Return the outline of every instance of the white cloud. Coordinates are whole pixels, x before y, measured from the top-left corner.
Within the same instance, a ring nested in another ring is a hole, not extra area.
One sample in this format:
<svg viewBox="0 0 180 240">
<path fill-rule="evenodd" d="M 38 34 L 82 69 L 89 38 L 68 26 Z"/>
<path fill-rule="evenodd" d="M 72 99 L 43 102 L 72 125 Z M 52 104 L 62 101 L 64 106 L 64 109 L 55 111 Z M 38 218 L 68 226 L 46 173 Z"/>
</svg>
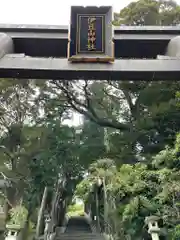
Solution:
<svg viewBox="0 0 180 240">
<path fill-rule="evenodd" d="M 91 0 L 90 2 L 86 0 L 75 0 L 77 1 L 70 0 L 66 0 L 62 1 L 58 0 L 1 0 L 0 7 L 1 11 L 0 18 L 0 23 L 27 24 L 43 24 L 64 25 L 68 25 L 70 16 L 70 6 L 73 5 L 85 5 L 83 6 L 91 5 L 95 6 L 112 5 L 115 11 L 117 12 L 133 0 L 116 0 L 106 1 L 106 5 L 104 0 Z"/>
</svg>

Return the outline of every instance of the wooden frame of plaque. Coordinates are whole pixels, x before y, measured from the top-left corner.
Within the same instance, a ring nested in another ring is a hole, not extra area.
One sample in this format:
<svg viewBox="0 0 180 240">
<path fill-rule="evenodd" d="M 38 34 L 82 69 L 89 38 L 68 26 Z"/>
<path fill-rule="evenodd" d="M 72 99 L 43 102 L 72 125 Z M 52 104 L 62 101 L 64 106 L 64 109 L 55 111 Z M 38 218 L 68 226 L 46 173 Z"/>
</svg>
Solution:
<svg viewBox="0 0 180 240">
<path fill-rule="evenodd" d="M 94 6 L 90 7 L 72 6 L 71 9 L 71 22 L 69 31 L 68 46 L 68 60 L 72 62 L 114 62 L 114 48 L 113 37 L 112 16 L 113 12 L 111 6 L 95 7 Z"/>
</svg>

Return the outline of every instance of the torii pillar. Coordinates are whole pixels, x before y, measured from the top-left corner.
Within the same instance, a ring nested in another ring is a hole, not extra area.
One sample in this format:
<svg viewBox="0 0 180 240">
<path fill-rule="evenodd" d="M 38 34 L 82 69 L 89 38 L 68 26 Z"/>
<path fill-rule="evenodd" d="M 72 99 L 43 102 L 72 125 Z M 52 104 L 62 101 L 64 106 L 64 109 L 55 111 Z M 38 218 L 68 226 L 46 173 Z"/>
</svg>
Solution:
<svg viewBox="0 0 180 240">
<path fill-rule="evenodd" d="M 11 37 L 4 33 L 0 33 L 0 60 L 3 56 L 4 58 L 4 55 L 13 53 L 14 51 L 13 41 Z"/>
</svg>

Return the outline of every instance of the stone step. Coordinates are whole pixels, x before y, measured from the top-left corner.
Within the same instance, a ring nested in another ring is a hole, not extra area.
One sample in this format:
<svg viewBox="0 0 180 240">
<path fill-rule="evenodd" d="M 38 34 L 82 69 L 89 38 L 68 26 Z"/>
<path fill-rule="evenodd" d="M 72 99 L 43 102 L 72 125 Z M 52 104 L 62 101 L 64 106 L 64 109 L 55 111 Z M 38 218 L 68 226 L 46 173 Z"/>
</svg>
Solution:
<svg viewBox="0 0 180 240">
<path fill-rule="evenodd" d="M 87 236 L 83 235 L 85 236 L 71 236 L 65 237 L 59 236 L 54 239 L 58 240 L 104 240 L 104 237 L 103 236 L 99 237 Z"/>
<path fill-rule="evenodd" d="M 104 240 L 104 239 L 103 235 L 97 234 L 91 234 L 83 233 L 85 234 L 81 233 L 76 233 L 70 234 L 71 233 L 67 234 L 62 234 L 58 235 L 56 239 L 58 240 L 62 239 L 60 240 L 70 240 L 68 239 L 73 240 L 79 239 L 86 240 Z"/>
<path fill-rule="evenodd" d="M 56 235 L 60 236 L 64 238 L 73 237 L 92 237 L 96 238 L 101 236 L 102 235 L 92 234 L 72 234 L 74 233 L 70 234 L 65 234 L 61 233 Z"/>
<path fill-rule="evenodd" d="M 81 232 L 88 233 L 92 233 L 92 232 L 91 228 L 87 229 L 82 228 L 78 227 L 74 227 L 76 228 L 67 228 L 65 229 L 65 233 Z"/>
<path fill-rule="evenodd" d="M 93 233 L 79 232 L 74 232 L 70 233 L 60 233 L 59 235 L 66 237 L 67 236 L 94 236 L 92 237 L 103 236 L 101 234 L 97 233 Z"/>
<path fill-rule="evenodd" d="M 84 216 L 73 216 L 75 217 L 71 217 L 68 221 L 66 226 L 65 233 L 79 232 L 84 233 L 82 232 L 87 233 L 92 233 L 92 230 L 90 224 L 90 219 Z"/>
<path fill-rule="evenodd" d="M 53 240 L 104 240 L 104 237 L 101 235 L 95 235 L 93 234 L 91 235 L 87 234 L 89 235 L 84 234 L 80 235 L 80 234 L 73 235 L 69 234 L 60 234 L 59 236 L 55 236 L 57 237 Z M 42 236 L 37 239 L 39 240 L 44 240 L 44 236 Z"/>
<path fill-rule="evenodd" d="M 71 237 L 68 238 L 56 237 L 55 240 L 65 240 L 63 239 L 68 240 L 66 239 L 71 240 L 104 240 L 104 238 L 103 237 L 99 238 L 94 238 L 92 237 L 93 238 L 88 237 L 90 238 L 86 238 L 82 237 L 84 238 L 80 237 L 73 237 L 69 238 Z"/>
</svg>

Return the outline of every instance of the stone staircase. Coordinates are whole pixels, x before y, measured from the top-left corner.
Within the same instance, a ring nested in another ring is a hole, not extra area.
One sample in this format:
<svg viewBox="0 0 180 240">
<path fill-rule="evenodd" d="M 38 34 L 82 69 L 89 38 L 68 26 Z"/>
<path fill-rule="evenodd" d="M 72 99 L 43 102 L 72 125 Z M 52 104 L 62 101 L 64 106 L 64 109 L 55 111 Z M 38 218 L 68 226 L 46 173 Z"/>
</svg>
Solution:
<svg viewBox="0 0 180 240">
<path fill-rule="evenodd" d="M 104 238 L 102 234 L 96 233 L 92 231 L 89 219 L 86 217 L 71 217 L 68 222 L 64 233 L 57 233 L 55 240 L 104 240 Z"/>
<path fill-rule="evenodd" d="M 104 240 L 104 237 L 103 236 L 99 234 L 87 233 L 81 232 L 83 233 L 67 233 L 69 234 L 65 233 L 61 234 L 58 236 L 56 236 L 55 240 Z"/>
</svg>

